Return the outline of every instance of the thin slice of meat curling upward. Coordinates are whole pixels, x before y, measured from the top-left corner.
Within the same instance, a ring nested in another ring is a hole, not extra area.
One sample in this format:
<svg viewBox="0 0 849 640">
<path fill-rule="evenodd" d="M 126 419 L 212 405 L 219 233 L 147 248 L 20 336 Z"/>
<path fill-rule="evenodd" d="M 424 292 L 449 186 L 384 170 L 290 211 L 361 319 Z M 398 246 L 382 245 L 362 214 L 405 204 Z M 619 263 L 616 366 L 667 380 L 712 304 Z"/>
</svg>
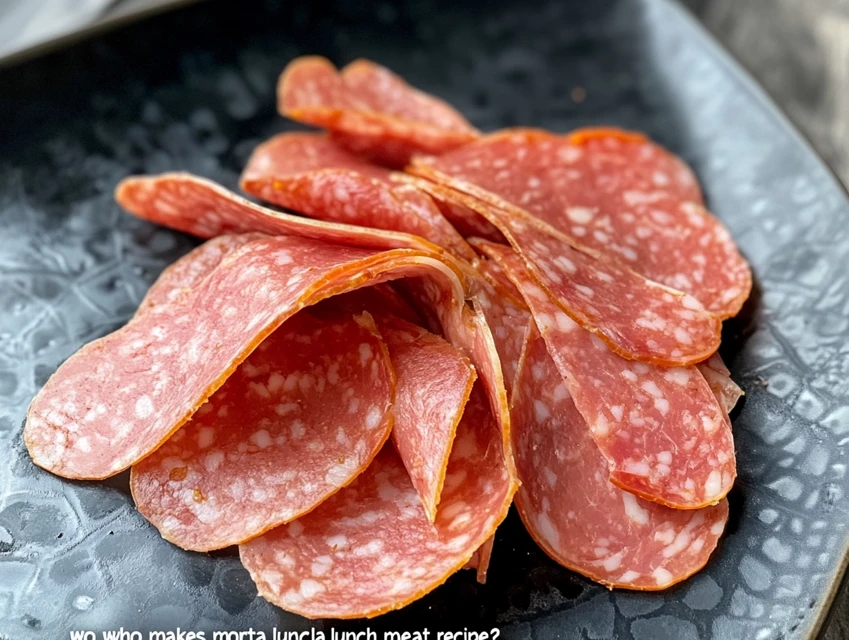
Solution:
<svg viewBox="0 0 849 640">
<path fill-rule="evenodd" d="M 622 359 L 592 334 L 584 330 L 559 309 L 533 281 L 518 256 L 508 248 L 490 243 L 475 243 L 495 260 L 522 293 L 577 408 L 586 422 L 601 453 L 608 463 L 610 481 L 625 490 L 653 501 L 679 509 L 696 509 L 715 504 L 728 493 L 736 475 L 734 446 L 730 422 L 727 415 L 696 366 L 669 368 Z"/>
<path fill-rule="evenodd" d="M 325 304 L 355 313 L 368 312 L 373 316 L 380 334 L 387 346 L 397 381 L 394 410 L 393 442 L 421 499 L 428 519 L 434 522 L 453 441 L 476 378 L 476 372 L 469 360 L 445 340 L 421 327 L 383 310 L 397 307 L 389 293 L 368 288 L 328 300 L 315 310 L 320 313 Z"/>
<path fill-rule="evenodd" d="M 694 296 L 710 311 L 721 317 L 735 316 L 749 294 L 752 282 L 751 272 L 723 224 L 703 208 L 698 192 L 689 187 L 696 182 L 678 159 L 641 136 L 622 139 L 611 133 L 597 135 L 576 145 L 571 139 L 535 129 L 514 129 L 493 134 L 441 156 L 415 160 L 411 170 L 443 183 L 449 175 L 457 189 L 469 183 L 525 210 L 572 238 L 573 242 L 610 257 L 646 277 Z"/>
<path fill-rule="evenodd" d="M 31 403 L 24 432 L 25 442 L 35 463 L 61 476 L 83 479 L 98 479 L 113 475 L 155 451 L 204 404 L 257 345 L 297 311 L 333 295 L 398 278 L 426 279 L 440 295 L 443 317 L 459 316 L 465 311 L 463 285 L 457 274 L 434 254 L 406 249 L 383 251 L 330 244 L 293 236 L 263 236 L 250 240 L 224 258 L 216 268 L 172 301 L 149 307 L 121 329 L 82 348 L 60 367 Z"/>
<path fill-rule="evenodd" d="M 305 56 L 290 62 L 281 75 L 277 89 L 278 109 L 282 115 L 297 121 L 331 130 L 336 140 L 353 151 L 378 163 L 397 168 L 403 167 L 413 153 L 441 153 L 475 139 L 479 134 L 460 113 L 444 101 L 417 90 L 386 68 L 366 60 L 355 60 L 340 71 L 327 59 L 316 56 Z"/>
<path fill-rule="evenodd" d="M 625 358 L 670 366 L 686 365 L 703 360 L 717 350 L 720 341 L 721 321 L 691 296 L 647 279 L 618 262 L 586 250 L 573 247 L 568 237 L 524 211 L 473 185 L 464 188 L 477 190 L 479 194 L 469 195 L 451 187 L 407 176 L 407 181 L 430 193 L 435 199 L 458 202 L 476 211 L 499 228 L 528 268 L 535 282 L 545 290 L 555 303 L 576 322 L 599 337 L 617 353 Z"/>
<path fill-rule="evenodd" d="M 415 325 L 387 315 L 376 315 L 377 328 L 388 346 L 398 383 L 395 407 L 395 423 L 392 433 L 393 441 L 410 476 L 412 483 L 421 499 L 428 519 L 434 522 L 443 488 L 448 462 L 457 429 L 477 376 L 469 361 L 445 340 Z"/>
<path fill-rule="evenodd" d="M 241 189 L 257 197 L 317 219 L 418 235 L 468 260 L 475 258 L 474 252 L 443 215 L 429 196 L 408 185 L 391 182 L 389 170 L 373 165 L 341 148 L 326 135 L 314 133 L 292 132 L 277 135 L 255 149 L 241 177 Z"/>
<path fill-rule="evenodd" d="M 515 499 L 517 509 L 530 534 L 546 553 L 559 563 L 609 587 L 643 590 L 665 589 L 693 574 L 704 566 L 717 544 L 728 518 L 727 500 L 703 509 L 683 511 L 646 501 L 611 484 L 607 477 L 607 462 L 599 451 L 539 333 L 533 329 L 525 351 L 512 401 L 514 445 L 521 484 Z"/>
<path fill-rule="evenodd" d="M 167 540 L 185 549 L 208 551 L 241 543 L 306 513 L 353 480 L 366 468 L 391 434 L 395 378 L 387 350 L 370 316 L 341 314 L 327 321 L 303 310 L 265 339 L 181 429 L 150 455 L 132 467 L 131 490 L 138 509 Z"/>
<path fill-rule="evenodd" d="M 505 467 L 498 431 L 479 388 L 474 390 L 456 436 L 435 524 L 430 523 L 398 454 L 386 445 L 366 472 L 351 484 L 307 515 L 240 546 L 241 559 L 265 599 L 289 611 L 311 618 L 339 618 L 372 617 L 404 606 L 428 593 L 465 565 L 479 547 L 485 543 L 508 512 L 516 486 Z"/>
</svg>

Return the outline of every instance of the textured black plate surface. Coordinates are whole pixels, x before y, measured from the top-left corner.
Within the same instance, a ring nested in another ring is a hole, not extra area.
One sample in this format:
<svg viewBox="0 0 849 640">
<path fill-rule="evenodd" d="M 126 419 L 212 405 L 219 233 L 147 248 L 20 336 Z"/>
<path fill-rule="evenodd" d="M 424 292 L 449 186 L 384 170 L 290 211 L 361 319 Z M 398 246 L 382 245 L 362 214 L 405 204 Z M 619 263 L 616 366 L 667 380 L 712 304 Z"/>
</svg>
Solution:
<svg viewBox="0 0 849 640">
<path fill-rule="evenodd" d="M 68 629 L 236 629 L 307 628 L 311 623 L 264 603 L 232 552 L 209 555 L 182 552 L 166 542 L 134 511 L 123 476 L 104 483 L 65 482 L 33 467 L 21 445 L 21 425 L 28 402 L 61 361 L 81 345 L 124 324 L 156 275 L 197 241 L 124 215 L 112 201 L 112 188 L 126 174 L 186 169 L 232 186 L 253 145 L 286 126 L 274 111 L 274 83 L 284 63 L 300 53 L 322 53 L 341 63 L 363 55 L 392 67 L 414 83 L 452 101 L 483 130 L 524 123 L 562 131 L 585 123 L 612 123 L 645 131 L 689 160 L 703 182 L 710 206 L 726 222 L 754 268 L 758 287 L 741 317 L 727 324 L 723 353 L 748 396 L 734 417 L 739 469 L 728 530 L 706 571 L 676 588 L 660 594 L 611 593 L 553 564 L 532 544 L 514 515 L 499 531 L 489 583 L 479 587 L 467 571 L 408 609 L 371 621 L 372 628 L 444 627 L 449 617 L 472 630 L 501 627 L 503 637 L 668 640 L 806 637 L 816 629 L 843 566 L 847 542 L 849 410 L 849 203 L 835 180 L 767 101 L 681 10 L 663 0 L 612 0 L 570 3 L 511 0 L 482 9 L 456 8 L 451 0 L 430 0 L 356 8 L 344 0 L 310 3 L 243 0 L 199 5 L 137 25 L 0 74 L 0 492 L 0 638 L 68 638 Z"/>
</svg>

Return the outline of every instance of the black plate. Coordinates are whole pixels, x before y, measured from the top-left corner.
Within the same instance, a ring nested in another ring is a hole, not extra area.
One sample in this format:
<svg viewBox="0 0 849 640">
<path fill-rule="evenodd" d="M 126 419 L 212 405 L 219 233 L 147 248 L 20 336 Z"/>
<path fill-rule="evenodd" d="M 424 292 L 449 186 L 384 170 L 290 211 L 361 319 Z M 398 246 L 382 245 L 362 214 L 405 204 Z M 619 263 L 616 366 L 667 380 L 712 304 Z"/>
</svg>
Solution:
<svg viewBox="0 0 849 640">
<path fill-rule="evenodd" d="M 562 131 L 585 123 L 613 123 L 645 131 L 689 160 L 703 182 L 711 208 L 727 223 L 754 268 L 758 285 L 742 316 L 727 324 L 723 352 L 748 397 L 734 418 L 739 468 L 728 531 L 705 572 L 664 594 L 611 593 L 553 564 L 531 542 L 514 516 L 499 530 L 489 584 L 479 587 L 467 571 L 416 604 L 371 622 L 372 627 L 393 629 L 452 626 L 480 630 L 497 626 L 510 638 L 660 639 L 805 637 L 816 632 L 844 566 L 847 547 L 847 443 L 849 439 L 849 285 L 849 203 L 834 178 L 760 92 L 681 9 L 663 0 L 612 0 L 568 3 L 515 0 L 475 9 L 447 0 L 429 0 L 355 8 L 351 2 L 241 1 L 203 4 L 151 20 L 0 74 L 0 452 L 0 637 L 68 639 L 68 629 L 236 629 L 307 628 L 311 623 L 265 604 L 231 552 L 212 556 L 183 552 L 163 541 L 133 508 L 123 477 L 104 483 L 70 483 L 33 468 L 19 437 L 26 405 L 59 363 L 80 345 L 125 323 L 156 274 L 197 241 L 132 218 L 112 203 L 112 188 L 125 174 L 187 169 L 232 186 L 253 145 L 286 126 L 274 111 L 274 84 L 283 64 L 300 53 L 322 53 L 341 63 L 362 55 L 379 60 L 422 87 L 450 100 L 484 130 L 523 123 Z M 356 621 L 335 628 L 361 628 Z"/>
</svg>

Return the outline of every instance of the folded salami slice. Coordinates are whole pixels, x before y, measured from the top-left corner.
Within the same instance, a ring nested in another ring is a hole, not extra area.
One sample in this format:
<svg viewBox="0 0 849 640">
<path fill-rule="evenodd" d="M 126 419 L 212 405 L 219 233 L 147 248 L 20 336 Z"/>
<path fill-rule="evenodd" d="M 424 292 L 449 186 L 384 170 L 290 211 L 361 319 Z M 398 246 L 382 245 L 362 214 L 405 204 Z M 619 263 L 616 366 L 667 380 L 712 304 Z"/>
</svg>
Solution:
<svg viewBox="0 0 849 640">
<path fill-rule="evenodd" d="M 681 161 L 642 136 L 611 130 L 596 130 L 566 138 L 540 130 L 518 129 L 495 133 L 439 157 L 426 158 L 415 161 L 413 170 L 426 175 L 443 174 L 453 177 L 458 188 L 469 182 L 527 211 L 572 238 L 574 242 L 615 259 L 652 280 L 693 295 L 710 311 L 722 317 L 736 315 L 751 290 L 751 273 L 726 228 L 703 208 L 696 182 Z"/>
<path fill-rule="evenodd" d="M 283 115 L 300 122 L 330 129 L 337 140 L 359 154 L 389 166 L 402 167 L 413 152 L 442 153 L 476 138 L 478 133 L 459 112 L 443 101 L 417 90 L 387 69 L 367 60 L 357 60 L 339 71 L 326 59 L 314 55 L 293 60 L 283 71 L 278 86 L 278 109 Z"/>
<path fill-rule="evenodd" d="M 477 245 L 494 259 L 523 294 L 578 410 L 585 420 L 602 455 L 608 461 L 610 481 L 625 490 L 662 504 L 681 509 L 695 509 L 717 503 L 730 489 L 736 475 L 734 447 L 729 417 L 696 367 L 669 368 L 626 360 L 611 351 L 602 341 L 583 329 L 562 312 L 531 279 L 520 258 L 506 246 L 482 242 Z"/>
<path fill-rule="evenodd" d="M 607 463 L 594 442 L 539 334 L 535 330 L 531 335 L 520 369 L 513 398 L 514 442 L 521 485 L 515 499 L 517 510 L 534 540 L 557 562 L 609 587 L 645 590 L 664 589 L 688 577 L 704 566 L 724 529 L 728 516 L 727 501 L 699 510 L 681 511 L 646 501 L 616 487 L 607 480 Z"/>
<path fill-rule="evenodd" d="M 335 294 L 401 277 L 426 278 L 438 297 L 444 316 L 462 314 L 464 291 L 456 273 L 430 253 L 404 249 L 385 251 L 329 244 L 301 237 L 280 236 L 254 238 L 224 258 L 217 268 L 170 303 L 154 305 L 115 332 L 84 347 L 63 364 L 34 399 L 29 410 L 23 436 L 35 463 L 57 474 L 74 478 L 103 478 L 123 470 L 157 449 L 200 408 L 262 340 L 300 309 Z"/>
<path fill-rule="evenodd" d="M 506 516 L 516 487 L 505 467 L 498 430 L 479 389 L 473 392 L 457 434 L 435 524 L 430 523 L 400 458 L 392 447 L 385 447 L 366 472 L 354 482 L 307 515 L 240 546 L 240 556 L 263 597 L 282 608 L 310 618 L 370 617 L 401 607 L 431 591 L 464 566 Z"/>
<path fill-rule="evenodd" d="M 398 388 L 395 409 L 395 423 L 392 433 L 393 441 L 408 472 L 413 485 L 421 499 L 428 519 L 434 521 L 457 428 L 477 376 L 469 361 L 446 341 L 422 328 L 392 316 L 377 315 L 378 328 L 388 347 L 397 378 Z"/>
<path fill-rule="evenodd" d="M 207 551 L 241 543 L 307 512 L 350 482 L 365 469 L 390 435 L 395 378 L 387 349 L 367 312 L 358 317 L 345 314 L 328 321 L 302 310 L 265 339 L 183 427 L 153 453 L 132 467 L 131 490 L 138 509 L 168 540 L 185 549 Z"/>
<path fill-rule="evenodd" d="M 537 283 L 544 288 L 557 305 L 584 328 L 594 333 L 624 358 L 671 366 L 691 364 L 705 359 L 717 350 L 720 339 L 721 321 L 691 296 L 647 279 L 617 262 L 572 246 L 569 238 L 524 211 L 473 185 L 463 186 L 468 191 L 475 191 L 475 196 L 460 192 L 452 187 L 407 177 L 408 182 L 415 184 L 439 200 L 459 202 L 476 211 L 500 229 L 521 257 Z M 455 185 L 455 179 L 436 176 L 439 180 Z"/>
<path fill-rule="evenodd" d="M 376 166 L 344 150 L 325 135 L 299 132 L 281 134 L 261 145 L 254 151 L 241 179 L 241 189 L 259 198 L 321 220 L 408 233 L 420 236 L 469 260 L 475 257 L 474 252 L 443 215 L 429 196 L 411 186 L 390 182 L 390 171 Z"/>
</svg>

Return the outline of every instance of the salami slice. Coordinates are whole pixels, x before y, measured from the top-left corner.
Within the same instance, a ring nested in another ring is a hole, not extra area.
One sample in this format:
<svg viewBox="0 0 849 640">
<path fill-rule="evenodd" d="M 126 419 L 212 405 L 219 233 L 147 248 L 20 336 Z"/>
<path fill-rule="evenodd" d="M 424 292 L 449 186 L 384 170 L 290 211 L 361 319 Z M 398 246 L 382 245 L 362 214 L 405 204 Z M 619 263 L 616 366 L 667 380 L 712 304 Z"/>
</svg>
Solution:
<svg viewBox="0 0 849 640">
<path fill-rule="evenodd" d="M 715 353 L 707 360 L 697 365 L 699 370 L 705 378 L 726 413 L 730 413 L 744 394 L 743 390 L 731 379 L 729 371 L 719 354 Z"/>
<path fill-rule="evenodd" d="M 751 273 L 726 228 L 701 205 L 697 184 L 682 162 L 642 136 L 607 130 L 597 131 L 585 140 L 580 133 L 568 138 L 537 130 L 519 129 L 496 133 L 439 157 L 420 160 L 419 173 L 439 172 L 459 180 L 453 184 L 472 183 L 527 211 L 572 238 L 575 243 L 610 257 L 653 280 L 693 295 L 710 311 L 722 317 L 735 316 L 751 290 Z"/>
<path fill-rule="evenodd" d="M 434 520 L 456 431 L 476 378 L 476 372 L 469 360 L 444 339 L 415 324 L 393 314 L 390 310 L 399 308 L 398 300 L 387 291 L 372 287 L 327 300 L 330 307 L 356 313 L 371 312 L 375 319 L 380 333 L 389 350 L 397 382 L 392 439 L 430 520 Z"/>
<path fill-rule="evenodd" d="M 543 550 L 559 563 L 609 587 L 645 590 L 664 589 L 688 577 L 705 565 L 724 529 L 728 516 L 727 501 L 699 510 L 681 511 L 646 501 L 616 487 L 607 480 L 607 462 L 599 452 L 554 363 L 538 333 L 533 331 L 521 365 L 513 403 L 515 449 L 521 484 L 515 500 L 518 511 L 530 534 Z"/>
<path fill-rule="evenodd" d="M 594 333 L 616 352 L 626 358 L 670 366 L 691 364 L 707 358 L 717 349 L 720 340 L 721 320 L 709 312 L 693 297 L 647 279 L 615 261 L 574 248 L 566 236 L 518 208 L 472 185 L 463 188 L 477 193 L 470 195 L 442 185 L 420 180 L 408 179 L 440 200 L 458 201 L 486 217 L 501 230 L 524 261 L 537 283 L 544 288 L 557 305 L 584 328 Z M 454 185 L 453 178 L 438 178 Z"/>
<path fill-rule="evenodd" d="M 608 174 L 610 183 L 623 191 L 634 189 L 646 192 L 659 189 L 683 201 L 703 203 L 703 195 L 697 178 L 685 162 L 641 133 L 613 127 L 587 127 L 575 130 L 566 136 L 569 144 L 579 148 L 592 158 L 595 169 Z"/>
<path fill-rule="evenodd" d="M 453 442 L 476 377 L 474 369 L 466 358 L 444 340 L 420 327 L 387 315 L 377 315 L 377 321 L 379 330 L 389 349 L 398 383 L 398 391 L 395 409 L 395 423 L 392 433 L 393 441 L 407 470 L 413 485 L 422 500 L 426 515 L 431 522 L 435 520 Z"/>
<path fill-rule="evenodd" d="M 74 478 L 103 478 L 123 470 L 158 448 L 198 410 L 260 342 L 297 311 L 332 295 L 401 277 L 425 278 L 439 295 L 444 317 L 462 314 L 464 291 L 457 274 L 432 254 L 404 249 L 389 251 L 332 245 L 299 236 L 260 237 L 244 244 L 201 281 L 170 303 L 154 306 L 117 331 L 84 347 L 61 366 L 31 403 L 24 432 L 25 442 L 35 463 L 59 475 Z"/>
<path fill-rule="evenodd" d="M 479 243 L 480 247 L 497 262 L 522 292 L 578 410 L 585 420 L 602 455 L 608 461 L 610 481 L 625 490 L 653 501 L 680 509 L 695 509 L 717 503 L 730 489 L 736 475 L 734 448 L 730 422 L 701 373 L 694 367 L 668 368 L 622 359 L 592 334 L 583 330 L 554 304 L 546 294 L 532 282 L 519 257 L 508 248 L 490 243 Z"/>
<path fill-rule="evenodd" d="M 317 219 L 379 229 L 404 232 L 420 236 L 468 260 L 476 257 L 472 249 L 442 214 L 430 197 L 411 186 L 389 182 L 389 170 L 377 167 L 343 150 L 326 136 L 312 133 L 283 133 L 255 149 L 241 180 L 242 189 L 257 197 Z"/>
<path fill-rule="evenodd" d="M 308 219 L 276 211 L 253 203 L 208 180 L 185 173 L 172 173 L 151 177 L 133 177 L 123 180 L 116 189 L 116 199 L 121 206 L 133 214 L 156 223 L 203 238 L 210 238 L 218 235 L 257 232 L 273 235 L 294 235 L 328 242 L 361 247 L 423 249 L 437 253 L 444 253 L 441 248 L 419 237 L 408 234 L 384 230 L 379 231 L 350 225 Z"/>
<path fill-rule="evenodd" d="M 506 515 L 516 487 L 504 465 L 497 428 L 479 389 L 470 399 L 454 445 L 436 522 L 431 525 L 424 513 L 419 497 L 395 449 L 386 446 L 365 473 L 349 486 L 306 515 L 240 546 L 240 557 L 264 598 L 287 610 L 311 618 L 370 617 L 399 608 L 431 591 L 466 564 L 477 549 L 486 542 Z"/>
<path fill-rule="evenodd" d="M 164 538 L 185 549 L 207 551 L 241 543 L 307 512 L 350 482 L 365 469 L 390 435 L 395 379 L 389 354 L 367 312 L 356 318 L 346 314 L 327 321 L 302 310 L 265 339 L 180 430 L 153 453 L 132 467 L 131 490 L 138 509 L 160 532 Z"/>
<path fill-rule="evenodd" d="M 485 279 L 476 281 L 475 295 L 492 334 L 501 364 L 506 392 L 510 396 L 522 351 L 530 325 L 530 314 L 520 294 L 504 275 L 492 260 L 480 260 L 475 264 Z"/>
<path fill-rule="evenodd" d="M 337 141 L 376 162 L 401 168 L 413 152 L 441 153 L 477 138 L 478 132 L 455 109 L 443 101 L 415 89 L 389 70 L 367 60 L 356 60 L 339 71 L 326 59 L 314 55 L 293 60 L 283 71 L 278 86 L 278 109 L 284 115 L 297 121 L 332 130 Z"/>
</svg>

